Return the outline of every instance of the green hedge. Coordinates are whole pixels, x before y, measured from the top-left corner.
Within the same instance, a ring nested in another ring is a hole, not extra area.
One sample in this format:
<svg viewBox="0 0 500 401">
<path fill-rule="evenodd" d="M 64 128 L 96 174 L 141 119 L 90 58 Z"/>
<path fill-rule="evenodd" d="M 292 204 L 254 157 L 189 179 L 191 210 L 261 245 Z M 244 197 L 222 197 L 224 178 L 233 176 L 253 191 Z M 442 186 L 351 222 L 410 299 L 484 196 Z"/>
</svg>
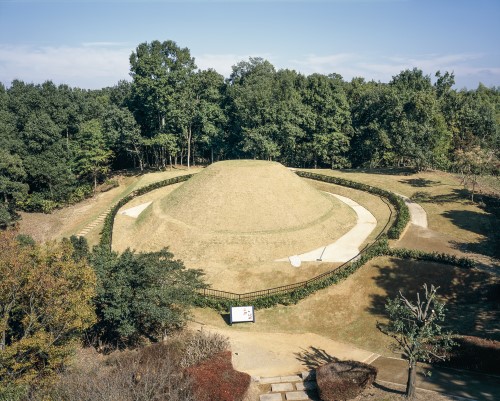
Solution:
<svg viewBox="0 0 500 401">
<path fill-rule="evenodd" d="M 251 304 L 257 309 L 261 309 L 279 305 L 289 305 L 294 304 L 314 293 L 331 285 L 336 284 L 348 277 L 372 259 L 382 256 L 390 256 L 405 259 L 411 259 L 423 261 L 429 261 L 456 266 L 462 268 L 472 268 L 476 265 L 473 260 L 443 253 L 429 252 L 401 248 L 399 249 L 391 249 L 388 245 L 387 239 L 384 237 L 378 240 L 353 260 L 325 274 L 323 278 L 309 280 L 298 288 L 287 292 L 284 288 L 283 293 L 267 296 L 263 296 L 253 299 L 243 299 L 245 300 L 214 298 L 200 294 L 196 301 L 196 305 L 202 307 L 209 307 L 218 311 L 226 311 L 232 306 L 243 306 Z M 244 296 L 252 295 L 251 294 L 240 294 Z"/>
<path fill-rule="evenodd" d="M 103 228 L 101 232 L 100 245 L 111 249 L 112 243 L 112 236 L 114 220 L 119 209 L 136 197 L 157 189 L 167 186 L 186 181 L 194 175 L 192 174 L 188 174 L 156 182 L 140 188 L 130 193 L 115 204 L 105 218 Z"/>
<path fill-rule="evenodd" d="M 388 238 L 393 239 L 399 239 L 410 220 L 410 215 L 409 210 L 403 199 L 399 196 L 389 191 L 376 187 L 342 178 L 324 175 L 310 172 L 300 171 L 296 171 L 296 174 L 301 177 L 315 180 L 347 187 L 363 191 L 386 198 L 394 207 L 397 213 L 396 218 L 392 225 L 387 232 Z"/>
</svg>

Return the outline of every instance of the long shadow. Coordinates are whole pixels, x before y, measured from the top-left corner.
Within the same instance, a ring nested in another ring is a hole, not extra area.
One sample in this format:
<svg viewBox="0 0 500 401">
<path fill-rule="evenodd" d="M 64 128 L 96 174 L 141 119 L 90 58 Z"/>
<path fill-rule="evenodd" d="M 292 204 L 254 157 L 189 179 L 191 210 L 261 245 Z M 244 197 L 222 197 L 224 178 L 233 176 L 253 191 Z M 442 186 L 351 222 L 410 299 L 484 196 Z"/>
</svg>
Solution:
<svg viewBox="0 0 500 401">
<path fill-rule="evenodd" d="M 456 241 L 452 243 L 457 249 L 466 252 L 473 252 L 500 258 L 500 231 L 498 227 L 500 220 L 494 215 L 465 210 L 449 210 L 443 213 L 443 216 L 447 218 L 456 226 L 462 229 L 481 235 L 485 238 L 475 243 L 465 243 Z"/>
<path fill-rule="evenodd" d="M 393 389 L 385 386 L 379 383 L 375 382 L 374 381 L 372 385 L 376 388 L 383 390 L 383 391 L 391 394 L 404 395 L 405 393 L 405 391 Z"/>
<path fill-rule="evenodd" d="M 372 314 L 381 318 L 386 317 L 385 308 L 386 300 L 395 298 L 400 290 L 410 300 L 416 299 L 416 293 L 423 295 L 423 283 L 439 286 L 438 294 L 446 303 L 446 319 L 444 323 L 446 328 L 458 334 L 480 336 L 500 340 L 500 307 L 497 293 L 500 288 L 498 279 L 486 273 L 474 270 L 464 270 L 441 264 L 398 259 L 394 258 L 390 260 L 393 267 L 385 266 L 380 266 L 378 276 L 374 279 L 377 286 L 382 289 L 388 295 L 371 294 L 371 303 L 367 310 Z"/>
<path fill-rule="evenodd" d="M 401 180 L 398 182 L 404 183 L 410 185 L 414 187 L 422 188 L 436 186 L 434 185 L 439 185 L 442 183 L 439 181 L 435 181 L 422 178 L 415 178 L 413 179 L 407 179 Z"/>
<path fill-rule="evenodd" d="M 305 364 L 310 370 L 314 370 L 318 367 L 327 363 L 338 361 L 338 359 L 332 356 L 322 349 L 311 346 L 307 349 L 302 351 L 295 354 L 297 360 Z"/>
<path fill-rule="evenodd" d="M 372 174 L 387 175 L 404 176 L 408 176 L 416 173 L 416 170 L 408 167 L 397 168 L 395 167 L 393 168 L 367 168 L 345 169 L 339 169 L 339 171 L 349 173 L 363 173 Z"/>
</svg>

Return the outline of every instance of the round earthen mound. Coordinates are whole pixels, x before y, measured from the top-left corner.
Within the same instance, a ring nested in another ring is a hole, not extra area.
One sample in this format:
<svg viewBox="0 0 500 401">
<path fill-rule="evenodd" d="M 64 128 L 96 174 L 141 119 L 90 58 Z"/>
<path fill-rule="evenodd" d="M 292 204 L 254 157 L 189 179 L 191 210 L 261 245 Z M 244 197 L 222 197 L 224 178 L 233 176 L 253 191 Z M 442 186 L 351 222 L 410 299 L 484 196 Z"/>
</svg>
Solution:
<svg viewBox="0 0 500 401">
<path fill-rule="evenodd" d="M 273 162 L 248 160 L 216 162 L 193 177 L 162 200 L 162 211 L 166 215 L 188 225 L 210 231 L 243 233 L 268 232 L 297 229 L 321 220 L 330 214 L 335 204 L 331 198 L 317 190 L 281 164 Z"/>
</svg>

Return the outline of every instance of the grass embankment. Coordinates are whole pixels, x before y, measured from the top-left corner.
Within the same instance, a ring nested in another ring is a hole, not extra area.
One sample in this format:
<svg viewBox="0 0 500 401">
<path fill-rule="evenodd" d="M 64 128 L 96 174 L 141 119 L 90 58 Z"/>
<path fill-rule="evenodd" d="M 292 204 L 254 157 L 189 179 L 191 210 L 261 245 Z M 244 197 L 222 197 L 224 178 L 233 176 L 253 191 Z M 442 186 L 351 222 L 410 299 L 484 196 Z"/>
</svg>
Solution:
<svg viewBox="0 0 500 401">
<path fill-rule="evenodd" d="M 189 171 L 181 169 L 176 169 L 165 171 L 148 173 L 143 175 L 123 175 L 113 177 L 119 182 L 118 186 L 106 192 L 102 192 L 93 197 L 73 205 L 57 210 L 50 214 L 36 213 L 22 213 L 22 219 L 20 223 L 20 233 L 31 235 L 37 242 L 45 242 L 51 240 L 56 240 L 76 234 L 93 222 L 102 214 L 106 212 L 110 206 L 134 190 L 152 183 L 177 176 L 196 172 L 200 170 L 199 168 L 193 168 Z M 102 228 L 102 222 L 85 235 L 90 245 L 96 245 L 99 241 L 99 234 Z"/>
</svg>

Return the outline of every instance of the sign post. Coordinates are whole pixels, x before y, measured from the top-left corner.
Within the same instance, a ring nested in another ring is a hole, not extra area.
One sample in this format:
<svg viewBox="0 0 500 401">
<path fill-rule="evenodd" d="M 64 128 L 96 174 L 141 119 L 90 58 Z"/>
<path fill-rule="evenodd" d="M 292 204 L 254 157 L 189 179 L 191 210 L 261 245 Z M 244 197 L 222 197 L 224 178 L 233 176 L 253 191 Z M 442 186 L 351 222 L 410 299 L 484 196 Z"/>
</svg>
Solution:
<svg viewBox="0 0 500 401">
<path fill-rule="evenodd" d="M 243 306 L 241 307 L 230 307 L 230 324 L 244 322 L 251 322 L 255 323 L 255 319 L 254 308 L 253 306 Z"/>
</svg>

